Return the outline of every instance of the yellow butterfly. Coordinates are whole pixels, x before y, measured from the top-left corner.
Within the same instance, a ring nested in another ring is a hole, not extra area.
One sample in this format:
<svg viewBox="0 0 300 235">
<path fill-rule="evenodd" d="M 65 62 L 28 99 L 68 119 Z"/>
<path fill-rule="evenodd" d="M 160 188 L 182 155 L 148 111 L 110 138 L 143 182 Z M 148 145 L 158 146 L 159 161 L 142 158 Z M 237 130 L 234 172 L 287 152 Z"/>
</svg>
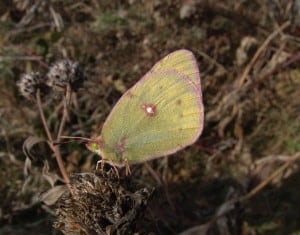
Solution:
<svg viewBox="0 0 300 235">
<path fill-rule="evenodd" d="M 153 68 L 122 96 L 113 109 L 104 123 L 101 135 L 87 142 L 87 148 L 100 155 L 102 159 L 111 161 L 115 164 L 122 164 L 126 162 L 133 163 L 141 162 L 174 153 L 179 150 L 187 146 L 192 144 L 197 140 L 203 129 L 204 113 L 200 80 L 200 75 L 197 63 L 193 53 L 185 49 L 181 49 L 168 55 L 155 64 Z"/>
</svg>

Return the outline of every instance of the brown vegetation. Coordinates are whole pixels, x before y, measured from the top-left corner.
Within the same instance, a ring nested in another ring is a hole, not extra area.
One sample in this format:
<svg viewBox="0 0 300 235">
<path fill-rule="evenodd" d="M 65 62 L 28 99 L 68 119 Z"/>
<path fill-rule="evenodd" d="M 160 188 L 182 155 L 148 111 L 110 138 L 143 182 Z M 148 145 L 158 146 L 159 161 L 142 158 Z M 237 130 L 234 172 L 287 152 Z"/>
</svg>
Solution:
<svg viewBox="0 0 300 235">
<path fill-rule="evenodd" d="M 142 219 L 137 224 L 137 234 L 178 234 L 183 231 L 183 235 L 192 234 L 190 228 L 198 234 L 300 234 L 299 202 L 300 114 L 300 4 L 299 0 L 249 1 L 216 1 L 208 0 L 162 1 L 158 0 L 140 1 L 136 0 L 120 1 L 67 1 L 15 0 L 0 2 L 0 93 L 0 132 L 0 181 L 0 234 L 60 234 L 52 226 L 55 217 L 53 209 L 40 202 L 40 194 L 63 182 L 61 175 L 53 154 L 61 156 L 67 173 L 93 172 L 98 158 L 81 145 L 73 142 L 59 147 L 46 144 L 45 123 L 52 134 L 89 137 L 100 133 L 102 124 L 119 97 L 144 74 L 148 71 L 157 60 L 176 49 L 185 48 L 194 52 L 199 62 L 205 106 L 205 127 L 202 135 L 196 144 L 172 156 L 133 166 L 131 182 L 149 188 L 156 188 Z M 55 95 L 42 97 L 42 106 L 45 113 L 45 122 L 41 121 L 36 103 L 22 98 L 16 84 L 22 74 L 34 71 L 46 74 L 50 66 L 61 59 L 77 61 L 85 71 L 86 79 L 83 86 L 65 100 L 59 92 Z M 68 101 L 70 105 L 68 112 L 64 112 Z M 24 150 L 31 159 L 25 157 Z"/>
</svg>

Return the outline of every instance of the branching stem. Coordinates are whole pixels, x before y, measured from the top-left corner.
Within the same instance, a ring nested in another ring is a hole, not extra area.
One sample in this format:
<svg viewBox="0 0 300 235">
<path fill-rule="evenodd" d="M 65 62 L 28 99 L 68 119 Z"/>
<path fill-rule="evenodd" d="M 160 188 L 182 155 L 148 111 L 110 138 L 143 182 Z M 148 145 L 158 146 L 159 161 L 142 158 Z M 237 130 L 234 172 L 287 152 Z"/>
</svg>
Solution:
<svg viewBox="0 0 300 235">
<path fill-rule="evenodd" d="M 48 141 L 48 143 L 53 152 L 54 152 L 56 159 L 58 165 L 61 173 L 70 191 L 71 191 L 70 184 L 70 179 L 64 166 L 63 162 L 58 146 L 53 145 L 53 139 L 48 127 L 45 116 L 42 106 L 40 95 L 40 90 L 38 90 L 36 94 L 36 99 L 39 112 L 44 128 L 45 131 L 47 135 Z"/>
</svg>

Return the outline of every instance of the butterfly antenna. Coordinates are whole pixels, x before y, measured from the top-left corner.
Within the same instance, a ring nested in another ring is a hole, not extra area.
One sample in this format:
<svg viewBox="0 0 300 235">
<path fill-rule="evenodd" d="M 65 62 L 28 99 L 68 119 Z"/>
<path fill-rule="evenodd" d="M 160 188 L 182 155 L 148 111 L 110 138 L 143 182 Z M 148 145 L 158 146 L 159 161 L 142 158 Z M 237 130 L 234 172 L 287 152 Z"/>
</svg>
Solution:
<svg viewBox="0 0 300 235">
<path fill-rule="evenodd" d="M 91 142 L 91 139 L 90 138 L 80 137 L 66 136 L 62 136 L 61 135 L 60 140 L 54 141 L 53 145 L 58 145 L 72 142 L 83 143 L 87 143 Z M 61 140 L 64 139 L 66 140 Z"/>
</svg>

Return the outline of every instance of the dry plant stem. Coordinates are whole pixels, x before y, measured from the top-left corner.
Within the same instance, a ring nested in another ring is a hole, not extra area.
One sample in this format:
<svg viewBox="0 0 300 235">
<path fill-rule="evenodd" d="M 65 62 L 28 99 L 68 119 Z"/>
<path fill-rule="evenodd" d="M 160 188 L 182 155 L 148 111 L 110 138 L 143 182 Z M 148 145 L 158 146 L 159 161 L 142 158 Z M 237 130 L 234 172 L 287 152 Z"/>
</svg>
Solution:
<svg viewBox="0 0 300 235">
<path fill-rule="evenodd" d="M 0 56 L 0 61 L 15 61 L 17 60 L 24 61 L 22 60 L 27 61 L 40 61 L 41 59 L 41 57 L 37 56 Z"/>
<path fill-rule="evenodd" d="M 43 111 L 42 106 L 40 95 L 40 91 L 38 88 L 36 95 L 36 99 L 39 112 L 40 116 L 42 120 L 43 125 L 47 135 L 48 140 L 52 143 L 53 141 L 51 134 L 47 125 L 45 116 Z"/>
<path fill-rule="evenodd" d="M 272 75 L 276 73 L 281 70 L 285 69 L 290 65 L 299 61 L 300 59 L 300 52 L 299 52 L 294 55 L 288 60 L 283 62 L 284 63 L 278 64 L 280 65 L 276 67 L 268 73 L 263 76 L 263 78 L 267 78 Z"/>
<path fill-rule="evenodd" d="M 168 186 L 167 182 L 166 182 L 162 179 L 160 179 L 159 175 L 155 172 L 149 163 L 145 162 L 145 164 L 144 164 L 146 168 L 150 173 L 155 180 L 156 180 L 158 184 L 163 186 L 163 189 L 166 196 L 167 200 L 169 204 L 173 210 L 174 211 L 176 211 L 176 207 L 175 207 L 173 202 L 172 201 L 169 193 Z"/>
<path fill-rule="evenodd" d="M 63 115 L 60 123 L 59 130 L 57 136 L 57 140 L 59 140 L 61 136 L 68 114 L 68 105 L 70 104 L 71 96 L 71 91 L 72 93 L 70 85 L 68 83 L 67 87 L 66 94 L 63 99 Z"/>
<path fill-rule="evenodd" d="M 243 72 L 239 80 L 239 87 L 241 87 L 246 79 L 251 69 L 263 51 L 271 41 L 274 38 L 281 32 L 285 29 L 290 25 L 290 21 L 288 21 L 283 24 L 271 34 L 268 37 L 257 51 Z"/>
<path fill-rule="evenodd" d="M 148 171 L 149 171 L 152 176 L 157 182 L 159 185 L 162 185 L 162 182 L 159 176 L 158 175 L 153 169 L 150 165 L 149 163 L 145 162 L 144 166 L 145 166 Z"/>
<path fill-rule="evenodd" d="M 40 97 L 40 90 L 38 90 L 36 94 L 36 96 L 37 104 L 41 119 L 49 141 L 48 142 L 48 143 L 50 147 L 53 151 L 55 155 L 60 171 L 65 181 L 65 182 L 70 190 L 71 192 L 70 183 L 70 179 L 68 175 L 64 166 L 60 152 L 58 148 L 58 146 L 54 146 L 53 143 L 53 139 L 50 132 L 46 122 L 46 120 L 43 109 L 42 110 L 42 105 Z"/>
<path fill-rule="evenodd" d="M 285 163 L 271 174 L 267 179 L 262 182 L 253 189 L 246 195 L 240 198 L 239 201 L 242 202 L 243 202 L 251 198 L 252 197 L 269 184 L 273 179 L 279 175 L 296 161 L 300 158 L 300 153 L 297 153 L 297 154 L 290 159 L 290 160 Z"/>
<path fill-rule="evenodd" d="M 59 130 L 57 136 L 57 140 L 59 140 L 61 136 L 66 120 L 68 113 L 67 101 L 65 97 L 64 96 L 63 103 L 63 115 L 60 123 Z"/>
<path fill-rule="evenodd" d="M 271 174 L 268 178 L 259 184 L 246 195 L 239 198 L 237 198 L 227 202 L 228 203 L 234 204 L 238 202 L 241 203 L 242 203 L 250 199 L 251 198 L 264 188 L 273 180 L 278 176 L 290 166 L 298 160 L 300 159 L 300 152 L 297 152 L 290 160 L 285 163 Z M 223 213 L 211 219 L 209 223 L 212 224 L 213 224 L 219 219 L 225 216 L 232 210 L 228 210 Z"/>
</svg>

